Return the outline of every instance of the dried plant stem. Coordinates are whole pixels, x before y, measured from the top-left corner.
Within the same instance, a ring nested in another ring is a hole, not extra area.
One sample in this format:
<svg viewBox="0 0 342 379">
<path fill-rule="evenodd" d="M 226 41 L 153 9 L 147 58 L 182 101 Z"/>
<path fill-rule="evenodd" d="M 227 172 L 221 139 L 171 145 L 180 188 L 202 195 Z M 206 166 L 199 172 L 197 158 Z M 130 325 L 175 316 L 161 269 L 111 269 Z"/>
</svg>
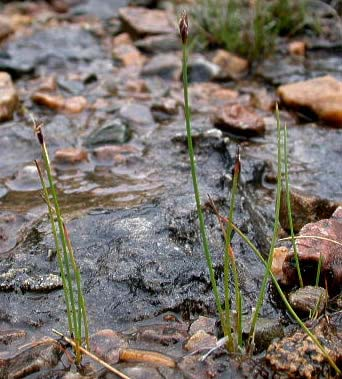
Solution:
<svg viewBox="0 0 342 379">
<path fill-rule="evenodd" d="M 286 198 L 288 213 L 288 217 L 290 229 L 292 244 L 294 251 L 295 262 L 299 281 L 300 287 L 303 287 L 303 281 L 300 268 L 297 248 L 294 236 L 293 222 L 292 217 L 291 201 L 290 190 L 289 178 L 288 169 L 288 158 L 287 135 L 287 127 L 285 123 L 284 130 L 284 160 L 285 178 Z"/>
<path fill-rule="evenodd" d="M 340 246 L 342 246 L 342 243 L 338 241 L 325 237 L 320 236 L 308 235 L 299 235 L 294 237 L 295 240 L 299 239 L 317 239 L 327 241 L 336 244 Z M 279 242 L 284 241 L 288 241 L 292 239 L 292 237 L 287 237 L 285 238 L 279 239 Z"/>
<path fill-rule="evenodd" d="M 131 378 L 117 370 L 104 361 L 99 358 L 89 351 L 80 346 L 79 348 L 81 352 L 88 356 L 90 358 L 104 367 L 109 371 L 115 374 L 121 378 L 124 379 L 129 379 Z M 65 336 L 61 333 L 58 331 L 54 329 L 52 329 L 53 332 L 64 339 L 64 340 L 75 348 L 76 346 L 76 342 L 71 339 Z"/>
<path fill-rule="evenodd" d="M 187 40 L 183 38 L 182 49 L 182 74 L 183 80 L 184 102 L 184 107 L 186 126 L 189 160 L 190 158 L 191 172 L 194 192 L 198 216 L 203 249 L 209 271 L 209 274 L 216 305 L 225 335 L 231 333 L 230 327 L 227 329 L 226 320 L 224 320 L 222 307 L 215 276 L 211 255 L 209 248 L 205 226 L 203 213 L 200 200 L 200 195 L 198 185 L 195 159 L 192 140 L 191 116 L 190 111 L 188 92 L 187 62 L 188 57 L 187 44 Z"/>
<path fill-rule="evenodd" d="M 279 113 L 278 106 L 276 107 L 277 129 L 277 145 L 278 149 L 277 160 L 277 185 L 276 194 L 275 217 L 273 235 L 269 252 L 265 275 L 264 276 L 261 287 L 255 310 L 251 322 L 251 327 L 248 340 L 248 349 L 251 350 L 254 342 L 255 329 L 258 317 L 264 300 L 265 294 L 273 259 L 274 252 L 274 248 L 276 244 L 278 236 L 279 226 L 280 201 L 281 197 L 282 173 L 282 169 L 281 134 L 281 129 Z"/>
</svg>

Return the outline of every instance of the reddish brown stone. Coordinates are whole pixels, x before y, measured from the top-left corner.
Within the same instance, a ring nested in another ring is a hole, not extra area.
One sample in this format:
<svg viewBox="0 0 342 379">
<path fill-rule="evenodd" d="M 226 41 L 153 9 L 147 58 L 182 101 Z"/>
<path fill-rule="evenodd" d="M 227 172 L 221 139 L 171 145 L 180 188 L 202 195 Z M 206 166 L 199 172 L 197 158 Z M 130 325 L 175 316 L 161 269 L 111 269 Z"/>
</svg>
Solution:
<svg viewBox="0 0 342 379">
<path fill-rule="evenodd" d="M 306 46 L 305 42 L 301 41 L 293 41 L 288 44 L 288 49 L 291 55 L 298 56 L 304 56 L 306 51 Z"/>
<path fill-rule="evenodd" d="M 227 78 L 238 78 L 242 76 L 247 73 L 248 67 L 248 61 L 229 52 L 225 50 L 218 50 L 212 60 L 214 64 L 218 65 L 221 69 L 221 76 Z"/>
<path fill-rule="evenodd" d="M 82 162 L 87 160 L 88 158 L 88 154 L 86 150 L 75 148 L 69 147 L 71 148 L 64 148 L 56 151 L 55 156 L 55 160 L 60 163 L 65 163 L 74 164 Z"/>
<path fill-rule="evenodd" d="M 254 112 L 239 104 L 224 106 L 218 109 L 214 117 L 214 125 L 218 127 L 223 130 L 243 135 L 248 136 L 262 135 L 265 131 L 265 125 L 263 119 Z"/>
</svg>

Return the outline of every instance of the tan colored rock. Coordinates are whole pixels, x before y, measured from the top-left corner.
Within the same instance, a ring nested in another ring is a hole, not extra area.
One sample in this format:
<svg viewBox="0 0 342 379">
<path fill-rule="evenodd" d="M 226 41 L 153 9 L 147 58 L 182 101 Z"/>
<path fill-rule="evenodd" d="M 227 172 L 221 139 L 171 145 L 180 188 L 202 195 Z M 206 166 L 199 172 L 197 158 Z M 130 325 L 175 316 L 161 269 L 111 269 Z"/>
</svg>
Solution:
<svg viewBox="0 0 342 379">
<path fill-rule="evenodd" d="M 57 150 L 55 154 L 55 160 L 60 163 L 64 163 L 73 164 L 80 163 L 88 160 L 88 154 L 86 150 L 78 148 L 74 148 L 70 147 L 71 148 L 65 148 Z"/>
<path fill-rule="evenodd" d="M 321 119 L 340 128 L 342 127 L 342 82 L 341 82 L 330 76 L 325 76 L 314 79 L 280 86 L 277 92 L 283 102 L 290 107 L 302 111 L 308 110 L 316 114 Z"/>
<path fill-rule="evenodd" d="M 132 44 L 121 44 L 113 47 L 112 53 L 113 59 L 117 60 L 118 61 L 126 67 L 129 66 L 136 66 L 141 67 L 145 64 L 146 59 L 142 53 Z"/>
<path fill-rule="evenodd" d="M 93 153 L 96 160 L 103 163 L 116 161 L 117 162 L 121 162 L 123 158 L 124 159 L 125 159 L 125 155 L 134 153 L 138 153 L 138 149 L 131 145 L 108 145 L 106 146 L 102 146 L 95 149 Z"/>
<path fill-rule="evenodd" d="M 0 122 L 12 119 L 14 111 L 18 103 L 18 95 L 11 78 L 9 74 L 5 72 L 0 72 Z"/>
<path fill-rule="evenodd" d="M 121 33 L 114 37 L 112 41 L 113 47 L 116 46 L 129 44 L 133 44 L 133 40 L 132 39 L 128 33 Z"/>
<path fill-rule="evenodd" d="M 76 96 L 64 100 L 64 105 L 62 109 L 63 110 L 69 113 L 79 113 L 83 111 L 87 106 L 87 100 L 82 96 Z"/>
<path fill-rule="evenodd" d="M 212 62 L 220 67 L 221 71 L 221 76 L 227 78 L 232 78 L 234 79 L 239 78 L 246 74 L 248 70 L 248 61 L 229 52 L 225 50 L 218 50 L 213 58 Z"/>
<path fill-rule="evenodd" d="M 306 51 L 306 46 L 305 42 L 301 41 L 293 41 L 288 44 L 288 49 L 291 55 L 296 56 L 304 56 Z"/>
<path fill-rule="evenodd" d="M 199 316 L 199 318 L 192 323 L 190 327 L 189 332 L 190 335 L 194 335 L 196 333 L 201 330 L 209 334 L 214 334 L 216 329 L 216 319 L 203 316 Z"/>
<path fill-rule="evenodd" d="M 221 129 L 226 131 L 243 135 L 248 136 L 262 135 L 265 131 L 265 125 L 264 120 L 253 111 L 239 104 L 232 104 L 234 105 L 229 105 L 218 108 L 213 120 L 215 126 Z"/>
<path fill-rule="evenodd" d="M 217 338 L 214 336 L 209 334 L 202 330 L 198 330 L 196 333 L 191 336 L 185 344 L 184 347 L 185 350 L 192 352 L 203 349 L 203 348 L 207 348 L 209 349 L 215 347 L 217 342 Z"/>
<path fill-rule="evenodd" d="M 70 113 L 80 113 L 85 109 L 87 105 L 87 101 L 84 97 L 80 96 L 73 97 L 66 99 L 58 95 L 54 95 L 40 91 L 36 91 L 32 96 L 32 100 L 36 103 L 47 107 L 54 110 L 60 111 L 64 111 Z"/>
<path fill-rule="evenodd" d="M 272 272 L 277 279 L 282 281 L 284 280 L 283 265 L 284 262 L 289 250 L 287 247 L 279 247 L 274 249 L 273 253 L 273 257 L 271 269 Z"/>
<path fill-rule="evenodd" d="M 57 110 L 59 110 L 63 108 L 64 104 L 64 98 L 61 96 L 52 95 L 44 92 L 37 91 L 37 92 L 33 94 L 32 99 L 36 104 L 45 106 L 50 109 Z"/>
<path fill-rule="evenodd" d="M 201 98 L 207 101 L 212 101 L 216 102 L 218 100 L 231 100 L 236 99 L 239 95 L 237 91 L 222 87 L 218 84 L 209 82 L 205 82 L 203 83 L 197 83 L 190 85 L 189 91 L 192 97 Z"/>
<path fill-rule="evenodd" d="M 168 15 L 165 11 L 145 8 L 141 7 L 127 7 L 119 9 L 119 14 L 124 23 L 139 36 L 146 35 L 161 34 L 170 33 L 174 32 L 174 28 L 170 19 Z"/>
<path fill-rule="evenodd" d="M 5 38 L 13 32 L 13 30 L 12 26 L 7 17 L 1 15 L 0 18 L 0 41 Z"/>
</svg>

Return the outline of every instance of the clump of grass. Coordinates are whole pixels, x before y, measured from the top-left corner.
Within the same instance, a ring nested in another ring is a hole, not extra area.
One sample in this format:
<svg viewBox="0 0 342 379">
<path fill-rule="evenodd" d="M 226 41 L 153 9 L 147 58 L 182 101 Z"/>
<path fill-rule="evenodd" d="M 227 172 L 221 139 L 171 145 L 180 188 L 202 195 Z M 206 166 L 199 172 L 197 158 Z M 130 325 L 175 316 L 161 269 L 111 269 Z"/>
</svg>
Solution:
<svg viewBox="0 0 342 379">
<path fill-rule="evenodd" d="M 35 132 L 37 136 L 41 149 L 42 156 L 44 164 L 44 170 L 47 176 L 48 184 L 45 181 L 43 171 L 37 161 L 35 161 L 38 173 L 42 186 L 42 192 L 43 198 L 47 205 L 53 235 L 57 254 L 57 258 L 62 280 L 67 313 L 69 331 L 71 338 L 75 340 L 75 362 L 78 366 L 81 361 L 81 349 L 83 333 L 88 350 L 89 348 L 89 338 L 87 314 L 85 300 L 81 286 L 81 279 L 80 272 L 75 259 L 71 242 L 66 226 L 63 220 L 59 204 L 56 187 L 53 176 L 49 155 L 42 131 L 42 124 L 33 120 Z"/>
<path fill-rule="evenodd" d="M 192 14 L 195 20 L 196 26 L 196 37 L 201 45 L 206 46 L 220 46 L 232 52 L 242 55 L 250 60 L 257 59 L 270 53 L 274 47 L 276 42 L 276 37 L 280 35 L 293 35 L 301 32 L 307 27 L 318 31 L 317 21 L 310 13 L 307 0 L 273 0 L 269 1 L 265 0 L 246 1 L 236 0 L 199 0 L 192 10 Z"/>
<path fill-rule="evenodd" d="M 279 223 L 280 201 L 282 185 L 282 155 L 284 151 L 286 169 L 285 170 L 286 189 L 289 194 L 288 174 L 287 169 L 287 141 L 286 128 L 283 143 L 281 136 L 282 134 L 278 107 L 276 108 L 277 128 L 277 151 L 278 159 L 276 200 L 275 211 L 275 218 L 273 234 L 269 255 L 267 261 L 263 258 L 262 254 L 241 230 L 233 224 L 233 220 L 235 200 L 235 196 L 237 189 L 238 177 L 240 173 L 240 158 L 236 159 L 234 170 L 230 209 L 229 219 L 222 217 L 218 212 L 211 198 L 209 197 L 212 207 L 218 218 L 221 225 L 223 221 L 227 223 L 227 229 L 221 226 L 225 240 L 226 246 L 224 260 L 224 282 L 225 304 L 225 312 L 223 313 L 221 302 L 221 298 L 218 290 L 210 252 L 208 242 L 200 200 L 195 159 L 192 141 L 191 118 L 188 95 L 187 66 L 188 51 L 187 46 L 188 35 L 189 29 L 187 15 L 183 13 L 179 25 L 183 51 L 183 79 L 185 116 L 189 155 L 193 185 L 200 227 L 203 248 L 209 269 L 209 273 L 217 308 L 220 318 L 224 335 L 227 340 L 227 347 L 229 352 L 236 352 L 231 325 L 230 293 L 229 280 L 229 273 L 230 265 L 232 266 L 236 296 L 236 305 L 239 318 L 242 313 L 242 302 L 235 260 L 230 244 L 232 230 L 235 230 L 242 239 L 252 250 L 260 260 L 265 267 L 265 273 L 262 284 L 256 307 L 252 317 L 250 331 L 247 344 L 247 350 L 253 353 L 253 343 L 255 330 L 260 311 L 264 301 L 267 283 L 271 279 L 287 309 L 290 314 L 320 350 L 329 363 L 340 376 L 341 372 L 322 344 L 318 339 L 308 328 L 295 312 L 289 303 L 277 280 L 271 270 L 274 250 L 277 241 L 280 224 Z M 237 323 L 238 347 L 242 349 L 242 317 Z M 281 149 L 284 144 L 284 150 Z M 291 240 L 294 241 L 294 235 Z"/>
</svg>

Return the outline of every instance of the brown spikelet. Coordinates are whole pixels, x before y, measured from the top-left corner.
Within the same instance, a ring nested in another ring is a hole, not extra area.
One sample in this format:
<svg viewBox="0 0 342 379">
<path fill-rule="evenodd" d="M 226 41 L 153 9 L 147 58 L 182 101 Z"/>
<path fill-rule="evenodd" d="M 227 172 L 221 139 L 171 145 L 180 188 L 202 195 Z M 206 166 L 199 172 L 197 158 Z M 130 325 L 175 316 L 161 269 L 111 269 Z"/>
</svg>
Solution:
<svg viewBox="0 0 342 379">
<path fill-rule="evenodd" d="M 240 152 L 240 148 L 238 144 L 236 152 L 234 168 L 233 171 L 233 175 L 239 176 L 241 169 Z"/>
<path fill-rule="evenodd" d="M 179 21 L 179 28 L 180 34 L 182 41 L 183 45 L 187 43 L 189 24 L 188 26 L 188 19 L 186 11 L 183 11 L 181 17 Z"/>
</svg>

